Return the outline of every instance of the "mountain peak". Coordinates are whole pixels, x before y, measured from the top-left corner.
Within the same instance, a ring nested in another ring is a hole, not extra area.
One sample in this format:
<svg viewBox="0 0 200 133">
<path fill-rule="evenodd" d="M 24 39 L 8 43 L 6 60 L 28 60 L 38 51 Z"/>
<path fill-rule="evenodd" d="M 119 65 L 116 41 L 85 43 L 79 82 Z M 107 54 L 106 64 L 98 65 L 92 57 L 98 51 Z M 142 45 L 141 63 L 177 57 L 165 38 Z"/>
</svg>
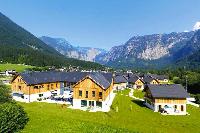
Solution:
<svg viewBox="0 0 200 133">
<path fill-rule="evenodd" d="M 43 36 L 39 38 L 42 40 L 42 41 L 55 49 L 63 55 L 64 55 L 70 58 L 73 58 L 81 60 L 90 61 L 95 61 L 96 56 L 98 55 L 107 52 L 103 49 L 87 47 L 79 47 L 79 46 L 77 47 L 70 44 L 69 42 L 62 38 L 55 38 Z"/>
<path fill-rule="evenodd" d="M 197 21 L 193 27 L 193 31 L 199 30 L 200 28 L 200 21 L 198 21 L 198 23 Z"/>
</svg>

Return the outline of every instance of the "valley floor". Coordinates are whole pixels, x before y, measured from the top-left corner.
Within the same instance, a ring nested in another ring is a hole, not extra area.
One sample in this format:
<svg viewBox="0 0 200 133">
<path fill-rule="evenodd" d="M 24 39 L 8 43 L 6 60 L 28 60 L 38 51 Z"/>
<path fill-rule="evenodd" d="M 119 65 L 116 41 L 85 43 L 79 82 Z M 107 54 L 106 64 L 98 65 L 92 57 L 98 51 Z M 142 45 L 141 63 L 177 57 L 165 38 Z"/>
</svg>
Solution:
<svg viewBox="0 0 200 133">
<path fill-rule="evenodd" d="M 33 133 L 41 132 L 44 133 L 50 133 L 57 132 L 55 133 L 66 132 L 105 132 L 152 132 L 166 132 L 173 133 L 179 132 L 183 133 L 192 132 L 200 132 L 200 108 L 188 105 L 187 110 L 190 115 L 184 116 L 166 116 L 156 113 L 149 109 L 144 106 L 141 101 L 137 101 L 133 99 L 128 96 L 128 91 L 126 90 L 123 92 L 117 94 L 115 98 L 110 112 L 107 113 L 99 112 L 94 113 L 77 110 L 73 110 L 61 105 L 56 104 L 40 103 L 35 102 L 33 103 L 18 103 L 23 106 L 28 114 L 30 120 L 22 132 Z"/>
<path fill-rule="evenodd" d="M 28 68 L 33 68 L 33 66 L 27 65 L 17 64 L 13 64 L 7 63 L 9 64 L 0 64 L 0 71 L 11 70 L 16 70 L 17 72 L 21 72 Z"/>
</svg>

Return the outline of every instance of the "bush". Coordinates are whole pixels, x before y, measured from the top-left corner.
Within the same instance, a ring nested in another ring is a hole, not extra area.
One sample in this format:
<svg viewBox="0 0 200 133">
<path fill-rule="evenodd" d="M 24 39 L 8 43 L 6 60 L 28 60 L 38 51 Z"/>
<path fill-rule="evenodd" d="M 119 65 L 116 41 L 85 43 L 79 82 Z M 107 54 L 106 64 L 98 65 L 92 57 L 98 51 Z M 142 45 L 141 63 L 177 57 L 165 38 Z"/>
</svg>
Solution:
<svg viewBox="0 0 200 133">
<path fill-rule="evenodd" d="M 24 111 L 24 110 L 21 106 L 17 104 L 12 102 L 13 103 L 4 103 L 0 105 L 0 132 L 7 133 L 17 132 L 18 131 L 24 128 L 24 127 L 28 121 L 28 119 L 27 115 Z"/>
<path fill-rule="evenodd" d="M 195 95 L 196 103 L 200 104 L 200 94 L 196 94 L 198 95 Z"/>
<path fill-rule="evenodd" d="M 0 84 L 0 104 L 3 103 L 7 102 L 11 102 L 12 100 L 12 96 L 10 95 L 11 91 L 10 90 L 7 86 Z"/>
</svg>

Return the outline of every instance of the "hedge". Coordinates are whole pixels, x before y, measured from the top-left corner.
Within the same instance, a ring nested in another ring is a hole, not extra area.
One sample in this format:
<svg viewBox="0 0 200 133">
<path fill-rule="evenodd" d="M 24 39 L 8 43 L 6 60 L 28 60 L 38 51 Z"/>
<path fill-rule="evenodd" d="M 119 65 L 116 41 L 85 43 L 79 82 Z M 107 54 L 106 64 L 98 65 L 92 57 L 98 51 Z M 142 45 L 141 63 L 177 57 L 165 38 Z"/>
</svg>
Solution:
<svg viewBox="0 0 200 133">
<path fill-rule="evenodd" d="M 12 103 L 4 103 L 0 105 L 0 132 L 3 133 L 9 133 L 16 132 L 24 128 L 24 127 L 28 121 L 29 120 L 26 113 L 22 107 L 22 106 L 19 105 L 15 103 L 11 102 Z"/>
</svg>

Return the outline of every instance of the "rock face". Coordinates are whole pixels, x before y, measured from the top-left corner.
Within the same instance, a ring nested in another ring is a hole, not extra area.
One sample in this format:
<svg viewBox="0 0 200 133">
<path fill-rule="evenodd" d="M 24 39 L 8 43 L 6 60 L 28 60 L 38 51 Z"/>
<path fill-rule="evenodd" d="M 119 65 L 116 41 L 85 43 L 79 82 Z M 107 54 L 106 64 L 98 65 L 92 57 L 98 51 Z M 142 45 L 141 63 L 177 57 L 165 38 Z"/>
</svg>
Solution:
<svg viewBox="0 0 200 133">
<path fill-rule="evenodd" d="M 54 38 L 43 36 L 39 38 L 41 39 L 41 40 L 55 49 L 59 52 L 67 57 L 72 58 L 78 59 L 81 60 L 90 61 L 94 62 L 97 55 L 107 52 L 105 50 L 97 48 L 83 47 L 77 47 L 73 46 L 68 42 L 64 39 L 62 38 Z"/>
<path fill-rule="evenodd" d="M 190 56 L 195 53 L 198 55 L 200 55 L 196 53 L 200 48 L 200 30 L 197 30 L 189 32 L 173 32 L 169 34 L 158 34 L 139 36 L 135 36 L 129 39 L 125 44 L 118 46 L 113 47 L 107 52 L 104 50 L 96 48 L 82 47 L 75 47 L 69 44 L 66 40 L 59 38 L 41 37 L 40 39 L 46 43 L 54 48 L 62 54 L 68 56 L 66 57 L 74 58 L 87 61 L 92 61 L 96 62 L 110 66 L 120 68 L 160 68 L 165 67 L 172 64 L 176 64 L 176 62 L 182 62 L 178 64 L 184 64 L 186 61 L 186 57 Z M 189 62 L 188 57 L 186 62 Z M 196 56 L 197 60 L 200 58 Z"/>
<path fill-rule="evenodd" d="M 192 37 L 195 42 L 195 38 L 193 38 L 195 31 L 190 31 L 192 32 L 182 32 L 178 33 L 174 32 L 169 34 L 158 34 L 139 36 L 135 36 L 130 39 L 123 45 L 113 47 L 110 51 L 102 55 L 102 54 L 96 57 L 96 61 L 110 66 L 121 67 L 127 66 L 128 67 L 146 67 L 153 66 L 158 67 L 165 66 L 166 64 L 174 62 L 183 57 L 183 56 L 187 56 L 187 52 L 183 52 L 185 47 L 189 45 L 188 43 L 191 39 Z M 185 55 L 182 54 L 182 52 L 185 54 Z M 196 46 L 192 46 L 190 47 L 194 47 Z"/>
<path fill-rule="evenodd" d="M 141 53 L 139 53 L 138 58 L 146 60 L 153 60 L 158 59 L 164 56 L 169 54 L 169 51 L 167 47 L 162 46 L 159 44 L 156 45 L 156 46 L 152 48 L 152 47 L 147 46 L 147 48 Z"/>
</svg>

